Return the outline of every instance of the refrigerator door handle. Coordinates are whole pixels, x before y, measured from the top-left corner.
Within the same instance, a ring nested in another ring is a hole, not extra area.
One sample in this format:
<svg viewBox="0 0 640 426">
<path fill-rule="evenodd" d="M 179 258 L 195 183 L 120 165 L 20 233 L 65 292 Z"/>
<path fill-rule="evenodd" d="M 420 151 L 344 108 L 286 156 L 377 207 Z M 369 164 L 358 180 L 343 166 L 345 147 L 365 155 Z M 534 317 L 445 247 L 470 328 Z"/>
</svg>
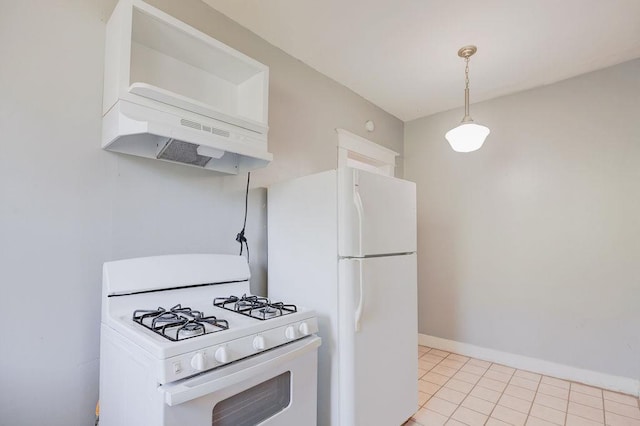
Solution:
<svg viewBox="0 0 640 426">
<path fill-rule="evenodd" d="M 361 257 L 363 255 L 362 250 L 363 246 L 362 242 L 363 234 L 362 230 L 363 226 L 363 208 L 362 199 L 359 192 L 357 182 L 354 186 L 354 202 L 357 214 L 358 222 L 358 253 Z"/>
<path fill-rule="evenodd" d="M 364 307 L 365 299 L 363 277 L 363 264 L 362 260 L 357 260 L 359 267 L 359 301 L 355 311 L 355 332 L 360 332 L 360 324 Z"/>
</svg>

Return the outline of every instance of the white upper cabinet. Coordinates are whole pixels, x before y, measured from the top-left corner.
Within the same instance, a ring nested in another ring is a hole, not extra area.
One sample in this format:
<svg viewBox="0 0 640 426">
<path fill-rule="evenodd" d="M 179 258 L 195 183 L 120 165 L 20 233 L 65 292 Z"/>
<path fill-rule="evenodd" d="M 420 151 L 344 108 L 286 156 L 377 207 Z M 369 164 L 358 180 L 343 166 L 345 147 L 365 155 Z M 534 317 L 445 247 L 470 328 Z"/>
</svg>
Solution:
<svg viewBox="0 0 640 426">
<path fill-rule="evenodd" d="M 113 13 L 107 35 L 103 115 L 121 98 L 137 102 L 151 100 L 177 106 L 196 113 L 265 134 L 268 128 L 268 93 L 269 71 L 268 67 L 157 9 L 137 0 L 121 0 Z"/>
</svg>

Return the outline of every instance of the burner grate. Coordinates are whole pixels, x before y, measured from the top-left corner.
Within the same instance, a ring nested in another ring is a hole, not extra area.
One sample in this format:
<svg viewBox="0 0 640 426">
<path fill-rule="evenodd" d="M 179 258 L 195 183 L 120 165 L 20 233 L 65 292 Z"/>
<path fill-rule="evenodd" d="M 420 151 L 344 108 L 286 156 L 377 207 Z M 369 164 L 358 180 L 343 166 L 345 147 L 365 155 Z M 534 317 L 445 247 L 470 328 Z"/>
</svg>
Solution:
<svg viewBox="0 0 640 426">
<path fill-rule="evenodd" d="M 227 320 L 218 319 L 214 316 L 206 316 L 201 312 L 178 304 L 168 310 L 159 307 L 155 310 L 135 310 L 133 314 L 133 320 L 144 327 L 172 341 L 179 341 L 212 333 L 227 330 L 229 327 Z M 207 328 L 207 324 L 211 326 Z"/>
<path fill-rule="evenodd" d="M 215 298 L 212 305 L 261 320 L 266 320 L 297 312 L 297 306 L 280 302 L 271 302 L 268 298 L 256 296 L 247 296 L 246 294 L 241 297 L 234 296 Z"/>
</svg>

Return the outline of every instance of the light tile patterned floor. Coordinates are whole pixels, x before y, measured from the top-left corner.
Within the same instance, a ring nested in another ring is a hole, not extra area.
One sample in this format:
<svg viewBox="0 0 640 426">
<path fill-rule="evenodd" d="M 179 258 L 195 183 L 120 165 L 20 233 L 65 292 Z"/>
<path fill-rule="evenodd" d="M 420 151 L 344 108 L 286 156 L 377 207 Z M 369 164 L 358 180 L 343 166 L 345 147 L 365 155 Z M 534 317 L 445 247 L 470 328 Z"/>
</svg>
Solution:
<svg viewBox="0 0 640 426">
<path fill-rule="evenodd" d="M 593 425 L 624 426 L 640 426 L 640 401 L 634 397 L 559 379 L 516 369 L 431 348 L 418 346 L 419 364 L 418 374 L 419 394 L 418 411 L 404 426 L 477 425 L 498 426 L 508 425 L 521 426 L 589 426 Z"/>
</svg>

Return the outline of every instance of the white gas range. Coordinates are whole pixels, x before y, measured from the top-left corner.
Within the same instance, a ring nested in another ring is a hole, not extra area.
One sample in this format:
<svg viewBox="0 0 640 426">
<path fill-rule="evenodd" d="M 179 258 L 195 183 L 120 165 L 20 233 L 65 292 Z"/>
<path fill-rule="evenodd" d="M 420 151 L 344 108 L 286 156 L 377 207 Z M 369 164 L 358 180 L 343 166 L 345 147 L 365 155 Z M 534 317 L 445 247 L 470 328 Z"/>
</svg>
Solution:
<svg viewBox="0 0 640 426">
<path fill-rule="evenodd" d="M 314 425 L 316 421 L 317 354 L 320 339 L 316 336 L 317 322 L 314 312 L 285 302 L 276 302 L 250 294 L 248 266 L 244 257 L 228 255 L 195 254 L 138 258 L 105 263 L 103 271 L 103 299 L 101 337 L 100 422 L 101 426 L 138 424 L 151 425 L 178 425 L 188 421 L 198 425 Z"/>
</svg>

